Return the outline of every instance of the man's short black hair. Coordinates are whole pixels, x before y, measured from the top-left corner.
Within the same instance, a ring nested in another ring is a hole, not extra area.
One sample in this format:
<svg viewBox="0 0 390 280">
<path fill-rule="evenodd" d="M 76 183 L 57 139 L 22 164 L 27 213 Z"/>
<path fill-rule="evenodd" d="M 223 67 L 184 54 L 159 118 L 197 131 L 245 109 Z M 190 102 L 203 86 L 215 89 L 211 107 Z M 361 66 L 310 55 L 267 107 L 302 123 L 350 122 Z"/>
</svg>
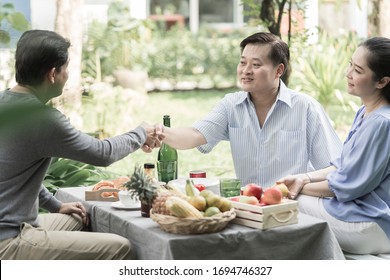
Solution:
<svg viewBox="0 0 390 280">
<path fill-rule="evenodd" d="M 23 33 L 17 44 L 15 59 L 16 82 L 21 85 L 26 85 L 35 86 L 41 84 L 44 80 L 44 76 L 50 69 L 55 68 L 59 72 L 60 67 L 67 63 L 68 59 L 68 50 L 70 46 L 70 42 L 58 34 L 52 31 L 42 30 L 30 30 Z"/>
</svg>

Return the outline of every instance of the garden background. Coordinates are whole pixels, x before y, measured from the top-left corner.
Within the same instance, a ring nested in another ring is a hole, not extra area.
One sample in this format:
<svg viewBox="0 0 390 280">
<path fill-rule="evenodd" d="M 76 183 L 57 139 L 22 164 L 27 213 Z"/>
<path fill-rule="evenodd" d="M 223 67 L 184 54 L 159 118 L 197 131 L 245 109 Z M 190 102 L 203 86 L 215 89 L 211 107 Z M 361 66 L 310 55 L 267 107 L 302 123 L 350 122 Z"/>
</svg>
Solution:
<svg viewBox="0 0 390 280">
<path fill-rule="evenodd" d="M 236 68 L 240 55 L 239 44 L 242 39 L 255 32 L 274 30 L 277 34 L 281 29 L 277 14 L 285 14 L 289 6 L 279 6 L 283 1 L 263 1 L 275 4 L 276 11 L 273 17 L 262 18 L 261 11 L 262 5 L 253 0 L 242 0 L 252 8 L 247 11 L 254 16 L 244 27 L 230 30 L 218 30 L 202 25 L 196 35 L 181 26 L 165 27 L 164 22 L 132 18 L 124 1 L 112 1 L 107 11 L 107 22 L 91 21 L 82 39 L 81 68 L 80 82 L 82 89 L 76 94 L 80 101 L 56 102 L 52 104 L 69 115 L 74 125 L 84 131 L 101 138 L 108 137 L 131 130 L 144 121 L 153 124 L 162 122 L 163 115 L 170 114 L 172 126 L 189 126 L 206 115 L 225 94 L 239 90 L 236 78 Z M 347 95 L 345 72 L 353 51 L 361 40 L 354 32 L 346 31 L 337 36 L 329 34 L 322 29 L 293 31 L 292 27 L 286 35 L 278 34 L 289 43 L 291 55 L 291 72 L 288 83 L 291 88 L 314 97 L 322 104 L 329 115 L 341 140 L 345 138 L 356 111 L 360 105 L 358 98 Z M 98 180 L 124 175 L 131 175 L 135 165 L 157 161 L 157 149 L 148 155 L 140 150 L 106 168 L 102 168 L 63 159 L 56 159 L 46 178 L 45 183 L 53 192 L 59 187 L 92 184 Z M 235 176 L 228 142 L 221 142 L 210 154 L 202 154 L 195 149 L 179 151 L 179 177 L 187 176 L 190 170 L 201 169 L 206 171 L 208 177 L 231 177 Z M 3 4 L 0 9 L 0 22 L 6 20 L 11 27 L 20 31 L 28 29 L 20 14 L 10 4 Z M 8 67 L 8 71 L 13 71 L 12 49 L 11 54 L 5 63 Z M 12 86 L 13 79 L 5 80 L 2 74 L 3 84 Z M 307 1 L 293 1 L 298 8 Z M 294 27 L 294 20 L 290 18 L 290 25 Z M 313 33 L 316 39 L 313 43 Z"/>
</svg>

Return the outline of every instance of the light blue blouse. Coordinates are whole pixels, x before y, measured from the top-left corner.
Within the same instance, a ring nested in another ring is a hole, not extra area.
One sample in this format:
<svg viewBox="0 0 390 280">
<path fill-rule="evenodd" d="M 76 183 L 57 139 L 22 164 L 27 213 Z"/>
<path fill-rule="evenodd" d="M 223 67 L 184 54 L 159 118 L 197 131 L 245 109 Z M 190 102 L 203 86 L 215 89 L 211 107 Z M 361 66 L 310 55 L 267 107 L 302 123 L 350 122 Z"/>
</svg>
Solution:
<svg viewBox="0 0 390 280">
<path fill-rule="evenodd" d="M 268 114 L 264 126 L 260 127 L 255 108 L 248 93 L 243 91 L 227 94 L 204 119 L 194 124 L 195 128 L 202 132 L 208 143 L 197 148 L 202 152 L 207 154 L 221 141 L 230 141 L 232 155 L 237 178 L 241 179 L 243 184 L 256 183 L 266 187 L 272 186 L 277 180 L 286 175 L 300 173 L 329 166 L 330 162 L 340 154 L 342 145 L 328 118 L 321 105 L 314 99 L 307 95 L 296 92 L 287 88 L 282 81 L 277 99 Z"/>
<path fill-rule="evenodd" d="M 324 206 L 328 213 L 338 219 L 348 222 L 357 222 L 372 221 L 377 223 L 386 233 L 390 239 L 390 106 L 381 107 L 364 118 L 365 107 L 363 106 L 357 113 L 350 132 L 344 144 L 341 155 L 331 163 L 338 169 L 327 176 L 330 189 L 335 193 L 335 197 L 330 199 L 324 199 Z"/>
</svg>

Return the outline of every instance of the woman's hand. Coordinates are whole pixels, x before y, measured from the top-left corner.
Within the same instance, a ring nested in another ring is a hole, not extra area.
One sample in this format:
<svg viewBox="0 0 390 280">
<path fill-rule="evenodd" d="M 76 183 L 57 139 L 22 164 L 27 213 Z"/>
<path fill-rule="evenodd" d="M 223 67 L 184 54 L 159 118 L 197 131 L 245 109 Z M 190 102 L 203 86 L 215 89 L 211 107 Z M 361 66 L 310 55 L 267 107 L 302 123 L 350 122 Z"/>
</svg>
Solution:
<svg viewBox="0 0 390 280">
<path fill-rule="evenodd" d="M 72 202 L 68 203 L 62 203 L 62 204 L 58 212 L 64 214 L 76 214 L 80 216 L 84 225 L 88 225 L 89 223 L 89 221 L 86 209 L 85 208 L 81 202 Z"/>
<path fill-rule="evenodd" d="M 308 177 L 304 174 L 298 174 L 296 175 L 290 175 L 283 178 L 277 181 L 277 183 L 283 183 L 288 187 L 289 191 L 288 197 L 291 199 L 296 199 L 297 195 L 298 196 L 305 184 L 309 182 Z"/>
</svg>

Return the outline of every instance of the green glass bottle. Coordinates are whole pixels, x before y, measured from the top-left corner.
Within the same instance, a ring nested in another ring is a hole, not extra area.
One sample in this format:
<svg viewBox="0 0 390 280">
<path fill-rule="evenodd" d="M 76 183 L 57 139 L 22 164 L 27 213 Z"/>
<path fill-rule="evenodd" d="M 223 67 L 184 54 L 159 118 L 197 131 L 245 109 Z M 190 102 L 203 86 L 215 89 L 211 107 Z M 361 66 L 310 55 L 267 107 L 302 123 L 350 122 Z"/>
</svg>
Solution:
<svg viewBox="0 0 390 280">
<path fill-rule="evenodd" d="M 178 173 L 178 155 L 177 150 L 164 143 L 163 142 L 158 152 L 157 165 L 158 181 L 167 183 L 172 180 L 177 179 Z M 163 119 L 163 123 L 165 127 L 170 127 L 170 115 L 164 115 Z"/>
</svg>

